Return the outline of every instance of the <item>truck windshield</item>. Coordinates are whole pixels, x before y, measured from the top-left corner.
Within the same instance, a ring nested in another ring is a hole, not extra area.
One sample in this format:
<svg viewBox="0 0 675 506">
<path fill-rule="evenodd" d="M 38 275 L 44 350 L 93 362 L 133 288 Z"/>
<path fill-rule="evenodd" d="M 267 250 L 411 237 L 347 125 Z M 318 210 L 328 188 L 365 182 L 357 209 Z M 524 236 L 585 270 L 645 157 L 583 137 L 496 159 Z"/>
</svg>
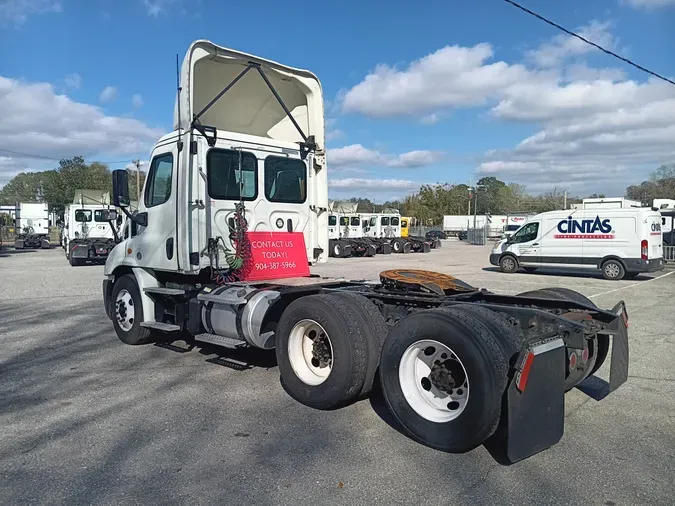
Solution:
<svg viewBox="0 0 675 506">
<path fill-rule="evenodd" d="M 105 214 L 107 212 L 104 210 L 95 210 L 94 213 L 94 221 L 99 222 L 107 222 Z"/>
<path fill-rule="evenodd" d="M 345 217 L 340 217 L 340 225 L 343 226 L 347 226 L 349 223 L 348 219 Z"/>
<path fill-rule="evenodd" d="M 390 221 L 389 217 L 381 217 L 381 225 L 386 226 L 388 226 L 390 222 Z"/>
<path fill-rule="evenodd" d="M 306 196 L 306 165 L 302 160 L 276 156 L 268 156 L 265 160 L 264 164 L 265 176 L 265 195 L 268 201 L 272 202 L 295 203 L 304 203 Z"/>
<path fill-rule="evenodd" d="M 392 217 L 391 220 L 391 225 L 394 226 L 398 226 L 399 224 L 399 218 L 395 217 Z"/>
<path fill-rule="evenodd" d="M 91 222 L 92 220 L 92 214 L 91 210 L 76 210 L 75 213 L 75 221 L 78 222 Z"/>
<path fill-rule="evenodd" d="M 332 215 L 331 214 L 328 218 L 328 225 L 330 226 L 334 226 L 337 224 L 337 220 L 336 216 Z"/>
<path fill-rule="evenodd" d="M 360 224 L 360 218 L 356 217 L 352 217 L 351 220 L 351 226 L 359 226 Z"/>
</svg>

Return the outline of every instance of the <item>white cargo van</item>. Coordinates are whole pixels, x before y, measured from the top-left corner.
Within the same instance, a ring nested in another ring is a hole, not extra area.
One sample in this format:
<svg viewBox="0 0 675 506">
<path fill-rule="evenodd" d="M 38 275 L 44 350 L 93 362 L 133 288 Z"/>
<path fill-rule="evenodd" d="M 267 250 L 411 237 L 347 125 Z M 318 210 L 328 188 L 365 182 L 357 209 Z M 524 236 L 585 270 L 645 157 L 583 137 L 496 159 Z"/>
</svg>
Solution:
<svg viewBox="0 0 675 506">
<path fill-rule="evenodd" d="M 532 217 L 510 237 L 502 240 L 494 247 L 490 256 L 491 264 L 499 266 L 502 272 L 515 272 L 521 267 L 528 271 L 533 271 L 540 267 L 564 267 L 600 269 L 606 279 L 616 280 L 633 277 L 640 273 L 655 272 L 664 268 L 660 213 L 649 208 L 554 211 L 539 214 Z"/>
</svg>

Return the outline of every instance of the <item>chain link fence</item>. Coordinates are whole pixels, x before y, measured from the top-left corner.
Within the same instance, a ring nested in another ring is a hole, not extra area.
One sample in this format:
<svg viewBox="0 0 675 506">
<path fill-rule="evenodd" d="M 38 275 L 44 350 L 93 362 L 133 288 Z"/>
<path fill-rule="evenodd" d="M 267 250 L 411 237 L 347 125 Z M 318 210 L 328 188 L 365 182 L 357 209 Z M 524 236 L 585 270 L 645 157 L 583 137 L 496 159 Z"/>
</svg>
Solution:
<svg viewBox="0 0 675 506">
<path fill-rule="evenodd" d="M 669 246 L 671 245 L 665 245 L 664 243 L 663 248 L 663 256 L 665 261 L 670 262 L 675 262 L 675 245 Z"/>
<path fill-rule="evenodd" d="M 485 227 L 480 228 L 469 228 L 467 231 L 467 235 L 466 239 L 469 244 L 478 245 L 485 245 L 487 241 L 488 231 Z"/>
</svg>

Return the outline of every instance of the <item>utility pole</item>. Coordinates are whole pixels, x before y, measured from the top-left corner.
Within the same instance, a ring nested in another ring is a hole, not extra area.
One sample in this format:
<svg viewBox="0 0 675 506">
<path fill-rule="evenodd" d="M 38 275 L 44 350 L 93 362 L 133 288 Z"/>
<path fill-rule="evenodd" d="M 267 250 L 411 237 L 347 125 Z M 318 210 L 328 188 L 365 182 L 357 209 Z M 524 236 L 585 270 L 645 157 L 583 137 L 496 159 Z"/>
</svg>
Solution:
<svg viewBox="0 0 675 506">
<path fill-rule="evenodd" d="M 137 203 L 140 202 L 140 168 L 141 164 L 139 159 L 137 159 L 132 162 L 135 165 L 136 169 L 136 177 Z"/>
<path fill-rule="evenodd" d="M 567 208 L 567 190 L 565 190 L 564 193 L 564 210 L 568 209 Z"/>
</svg>

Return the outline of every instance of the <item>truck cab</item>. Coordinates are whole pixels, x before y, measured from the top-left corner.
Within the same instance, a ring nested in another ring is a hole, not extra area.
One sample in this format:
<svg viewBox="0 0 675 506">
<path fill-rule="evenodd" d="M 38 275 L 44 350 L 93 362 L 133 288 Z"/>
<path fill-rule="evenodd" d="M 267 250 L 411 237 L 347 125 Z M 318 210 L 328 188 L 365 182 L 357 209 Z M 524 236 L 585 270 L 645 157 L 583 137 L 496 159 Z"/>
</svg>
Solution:
<svg viewBox="0 0 675 506">
<path fill-rule="evenodd" d="M 100 262 L 105 260 L 117 241 L 118 220 L 121 223 L 115 210 L 110 211 L 109 206 L 88 204 L 71 204 L 66 206 L 64 213 L 64 221 L 61 239 L 61 245 L 69 262 L 72 266 L 81 265 L 88 261 Z"/>
</svg>

